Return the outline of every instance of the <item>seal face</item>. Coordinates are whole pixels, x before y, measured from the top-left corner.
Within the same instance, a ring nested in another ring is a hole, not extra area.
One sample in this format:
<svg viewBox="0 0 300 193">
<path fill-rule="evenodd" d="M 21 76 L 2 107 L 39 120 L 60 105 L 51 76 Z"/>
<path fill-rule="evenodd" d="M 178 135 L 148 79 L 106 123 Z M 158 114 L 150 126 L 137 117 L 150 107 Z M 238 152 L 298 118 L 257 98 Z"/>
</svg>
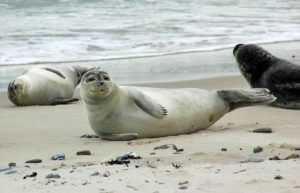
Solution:
<svg viewBox="0 0 300 193">
<path fill-rule="evenodd" d="M 48 105 L 65 104 L 78 100 L 76 99 L 72 98 L 74 91 L 75 87 L 80 83 L 82 77 L 87 70 L 88 72 L 88 68 L 78 66 L 68 67 L 64 67 L 60 68 L 43 65 L 39 65 L 31 68 L 25 72 L 20 76 L 11 81 L 8 86 L 8 97 L 14 104 L 18 106 L 35 105 Z"/>
<path fill-rule="evenodd" d="M 267 88 L 278 98 L 272 105 L 281 107 L 288 108 L 300 109 L 300 66 L 292 63 L 286 60 L 276 57 L 266 50 L 259 46 L 254 44 L 237 44 L 233 50 L 233 53 L 236 60 L 239 68 L 242 74 L 246 79 L 252 88 Z"/>
<path fill-rule="evenodd" d="M 273 96 L 269 94 L 267 90 L 263 89 L 249 91 L 237 90 L 233 91 L 229 90 L 209 92 L 205 90 L 189 88 L 190 89 L 168 89 L 140 87 L 120 86 L 114 81 L 109 74 L 99 69 L 95 69 L 86 73 L 81 81 L 81 96 L 87 111 L 88 119 L 91 127 L 102 139 L 113 140 L 129 140 L 137 138 L 152 137 L 158 137 L 190 133 L 207 128 L 228 112 L 239 107 L 269 102 L 274 100 Z"/>
</svg>

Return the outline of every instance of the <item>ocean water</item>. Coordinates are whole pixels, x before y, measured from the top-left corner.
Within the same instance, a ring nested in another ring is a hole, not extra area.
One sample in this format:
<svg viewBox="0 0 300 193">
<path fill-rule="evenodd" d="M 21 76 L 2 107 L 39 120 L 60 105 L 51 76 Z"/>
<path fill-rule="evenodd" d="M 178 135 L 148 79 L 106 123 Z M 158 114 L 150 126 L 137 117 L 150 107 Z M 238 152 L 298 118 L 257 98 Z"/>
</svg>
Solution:
<svg viewBox="0 0 300 193">
<path fill-rule="evenodd" d="M 8 80 L 30 65 L 35 65 L 41 63 L 49 63 L 55 65 L 65 65 L 83 62 L 109 60 L 113 59 L 142 57 L 187 52 L 200 52 L 232 47 L 238 43 L 267 43 L 296 40 L 300 40 L 300 4 L 299 0 L 206 0 L 96 0 L 0 0 L 0 90 L 4 87 Z M 174 63 L 166 64 L 164 73 L 168 71 L 168 66 L 174 69 Z M 150 68 L 135 72 L 151 72 Z M 114 72 L 120 75 L 122 72 L 115 68 Z M 231 71 L 225 67 L 224 72 Z M 190 73 L 196 73 L 193 68 Z M 144 69 L 141 65 L 138 69 Z"/>
</svg>

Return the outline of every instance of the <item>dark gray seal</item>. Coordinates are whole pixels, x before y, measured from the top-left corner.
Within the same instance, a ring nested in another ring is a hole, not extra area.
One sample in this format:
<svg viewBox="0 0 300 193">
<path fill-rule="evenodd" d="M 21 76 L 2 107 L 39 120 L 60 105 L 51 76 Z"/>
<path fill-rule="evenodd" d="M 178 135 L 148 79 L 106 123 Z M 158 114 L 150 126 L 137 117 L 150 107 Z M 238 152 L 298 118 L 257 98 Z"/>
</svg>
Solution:
<svg viewBox="0 0 300 193">
<path fill-rule="evenodd" d="M 272 105 L 281 107 L 285 108 L 300 109 L 300 66 L 292 63 L 286 60 L 276 57 L 266 50 L 259 46 L 254 44 L 237 44 L 233 50 L 233 53 L 238 64 L 240 70 L 243 75 L 251 86 L 253 88 L 268 88 L 271 92 L 277 99 Z"/>
</svg>

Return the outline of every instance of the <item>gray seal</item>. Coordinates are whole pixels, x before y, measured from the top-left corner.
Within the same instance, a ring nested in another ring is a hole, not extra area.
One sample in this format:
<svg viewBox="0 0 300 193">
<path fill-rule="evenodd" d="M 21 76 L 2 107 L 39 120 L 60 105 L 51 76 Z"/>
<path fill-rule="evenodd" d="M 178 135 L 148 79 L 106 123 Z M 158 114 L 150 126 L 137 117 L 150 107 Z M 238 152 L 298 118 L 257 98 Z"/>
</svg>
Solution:
<svg viewBox="0 0 300 193">
<path fill-rule="evenodd" d="M 75 87 L 80 83 L 82 77 L 89 69 L 85 67 L 78 66 L 62 67 L 55 67 L 44 65 L 40 65 L 31 68 L 26 71 L 20 76 L 11 81 L 8 86 L 8 97 L 12 103 L 18 106 L 39 105 L 51 105 L 66 104 L 79 100 L 72 97 L 74 92 Z"/>
<path fill-rule="evenodd" d="M 259 46 L 254 44 L 237 44 L 233 50 L 233 53 L 236 60 L 239 68 L 242 74 L 251 86 L 253 88 L 268 88 L 271 92 L 277 99 L 272 105 L 285 108 L 300 109 L 300 65 L 294 64 L 286 60 L 276 57 L 266 50 Z"/>
<path fill-rule="evenodd" d="M 150 88 L 144 87 L 121 86 L 116 83 L 107 72 L 98 69 L 87 72 L 81 80 L 81 96 L 86 109 L 90 126 L 102 139 L 111 140 L 130 140 L 138 138 L 159 137 L 165 136 L 191 133 L 199 130 L 208 128 L 225 114 L 237 108 L 241 107 L 268 103 L 274 101 L 275 97 L 266 89 L 234 90 L 222 90 L 209 92 L 205 90 L 193 88 L 177 89 Z"/>
</svg>

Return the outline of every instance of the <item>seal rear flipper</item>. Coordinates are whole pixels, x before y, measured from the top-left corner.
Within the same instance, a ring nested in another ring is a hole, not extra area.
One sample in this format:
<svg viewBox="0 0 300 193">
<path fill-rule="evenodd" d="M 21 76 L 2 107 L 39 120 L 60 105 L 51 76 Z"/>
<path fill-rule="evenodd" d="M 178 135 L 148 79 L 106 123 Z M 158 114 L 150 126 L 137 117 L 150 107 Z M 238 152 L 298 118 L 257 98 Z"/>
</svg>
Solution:
<svg viewBox="0 0 300 193">
<path fill-rule="evenodd" d="M 72 98 L 68 99 L 54 99 L 51 104 L 52 105 L 56 105 L 69 104 L 73 102 L 79 101 L 79 99 L 75 98 Z"/>
<path fill-rule="evenodd" d="M 217 91 L 218 95 L 222 98 L 227 102 L 228 102 L 230 107 L 230 111 L 234 110 L 241 107 L 251 106 L 255 105 L 266 104 L 271 103 L 277 99 L 273 96 L 268 89 L 262 88 L 255 88 L 257 89 L 231 90 L 223 90 Z"/>
<path fill-rule="evenodd" d="M 103 134 L 101 135 L 101 139 L 105 140 L 116 141 L 124 141 L 136 139 L 138 138 L 138 134 L 136 133 L 125 133 L 123 134 Z"/>
<path fill-rule="evenodd" d="M 167 115 L 168 112 L 166 108 L 165 108 L 154 100 L 154 99 L 151 98 L 139 91 L 136 91 L 132 92 L 133 99 L 136 105 L 142 109 L 145 112 L 157 118 L 162 118 Z"/>
</svg>

